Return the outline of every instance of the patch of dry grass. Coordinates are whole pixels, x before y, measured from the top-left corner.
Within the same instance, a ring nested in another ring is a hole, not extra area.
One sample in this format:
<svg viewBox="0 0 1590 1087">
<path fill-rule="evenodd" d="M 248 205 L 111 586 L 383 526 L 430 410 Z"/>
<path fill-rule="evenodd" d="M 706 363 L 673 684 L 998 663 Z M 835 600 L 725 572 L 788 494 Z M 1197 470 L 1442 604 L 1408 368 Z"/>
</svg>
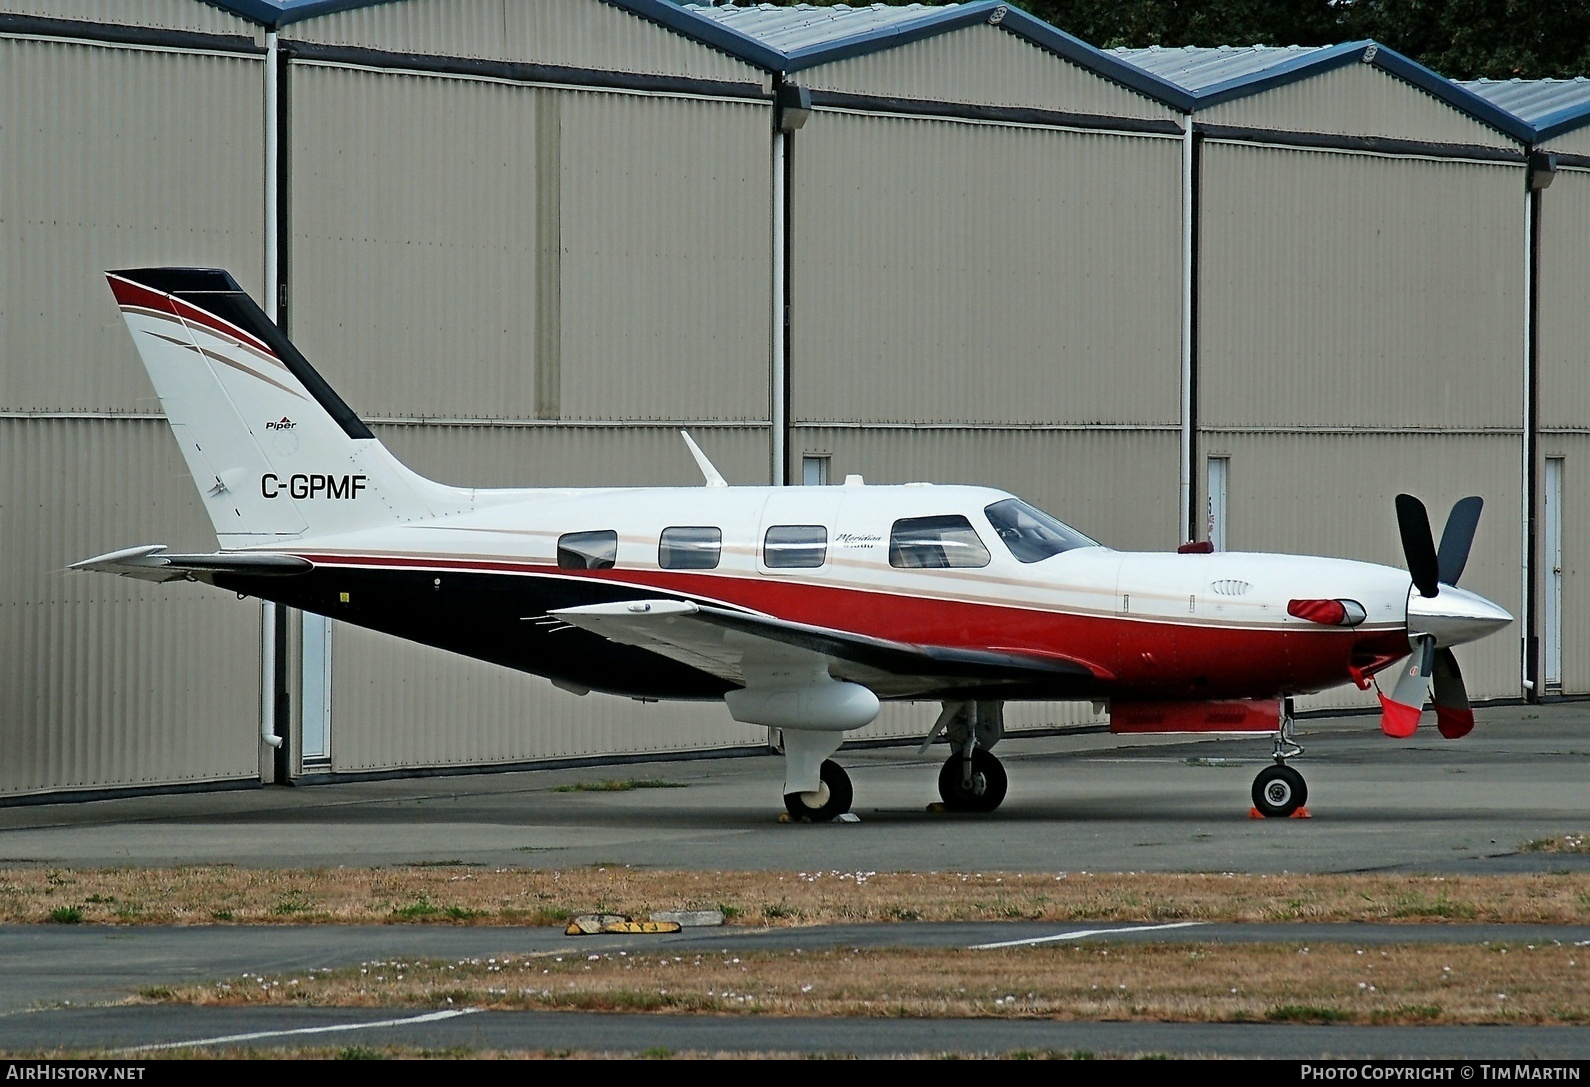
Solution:
<svg viewBox="0 0 1590 1087">
<path fill-rule="evenodd" d="M 891 949 L 693 953 L 569 952 L 449 961 L 397 960 L 279 975 L 245 975 L 213 984 L 146 991 L 143 1000 L 189 1004 L 428 1008 L 465 1006 L 503 1010 L 563 1010 L 800 1016 L 976 1017 L 1223 1022 L 1262 1021 L 1387 1024 L 1580 1024 L 1590 1021 L 1590 987 L 1585 984 L 1586 947 L 1512 944 L 1356 948 L 1350 945 L 1051 945 L 995 950 Z"/>
<path fill-rule="evenodd" d="M 310 870 L 258 870 L 216 866 L 167 869 L 66 870 L 41 868 L 0 868 L 0 923 L 36 923 L 73 915 L 83 923 L 169 924 L 258 923 L 420 923 L 555 925 L 583 912 L 608 912 L 643 917 L 656 910 L 722 908 L 731 923 L 780 926 L 853 922 L 1015 920 L 1054 921 L 1465 921 L 1515 923 L 1583 923 L 1590 919 L 1590 874 L 1479 876 L 1387 876 L 1055 873 L 685 872 L 606 866 L 563 870 L 491 869 L 451 866 Z"/>
<path fill-rule="evenodd" d="M 555 1049 L 523 1050 L 475 1049 L 464 1046 L 438 1049 L 375 1043 L 366 1045 L 270 1048 L 222 1046 L 194 1049 L 159 1050 L 158 1060 L 370 1060 L 401 1059 L 426 1060 L 557 1060 L 588 1059 L 637 1060 L 865 1060 L 855 1054 L 763 1051 L 743 1052 L 727 1051 L 677 1050 L 659 1047 L 636 1051 Z M 1165 1059 L 1165 1053 L 1155 1053 L 1036 1049 L 1003 1052 L 946 1050 L 938 1053 L 896 1054 L 892 1059 L 919 1060 L 983 1057 L 1034 1060 Z M 43 1060 L 113 1060 L 119 1063 L 140 1064 L 144 1058 L 121 1050 L 85 1050 L 45 1049 L 0 1051 L 0 1056 L 10 1059 Z"/>
</svg>

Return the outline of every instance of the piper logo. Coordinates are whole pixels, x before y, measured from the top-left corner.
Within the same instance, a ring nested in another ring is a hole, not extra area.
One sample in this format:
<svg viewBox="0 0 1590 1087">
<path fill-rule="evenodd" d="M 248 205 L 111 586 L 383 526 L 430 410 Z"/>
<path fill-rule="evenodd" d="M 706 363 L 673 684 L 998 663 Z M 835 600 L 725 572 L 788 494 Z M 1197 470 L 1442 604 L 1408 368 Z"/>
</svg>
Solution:
<svg viewBox="0 0 1590 1087">
<path fill-rule="evenodd" d="M 287 431 L 296 428 L 297 424 L 285 415 L 280 421 L 270 421 L 265 424 L 265 430 Z"/>
</svg>

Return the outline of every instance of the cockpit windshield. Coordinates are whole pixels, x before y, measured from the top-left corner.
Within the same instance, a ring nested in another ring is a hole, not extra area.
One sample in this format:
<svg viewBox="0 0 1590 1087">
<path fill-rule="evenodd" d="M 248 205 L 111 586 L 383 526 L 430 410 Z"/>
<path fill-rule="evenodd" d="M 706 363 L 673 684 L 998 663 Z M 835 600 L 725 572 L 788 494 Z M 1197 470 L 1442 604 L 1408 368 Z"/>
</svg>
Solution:
<svg viewBox="0 0 1590 1087">
<path fill-rule="evenodd" d="M 1034 563 L 1075 548 L 1096 547 L 1100 545 L 1046 513 L 1018 499 L 1012 498 L 987 506 L 984 512 L 999 538 L 1015 558 L 1024 563 Z"/>
</svg>

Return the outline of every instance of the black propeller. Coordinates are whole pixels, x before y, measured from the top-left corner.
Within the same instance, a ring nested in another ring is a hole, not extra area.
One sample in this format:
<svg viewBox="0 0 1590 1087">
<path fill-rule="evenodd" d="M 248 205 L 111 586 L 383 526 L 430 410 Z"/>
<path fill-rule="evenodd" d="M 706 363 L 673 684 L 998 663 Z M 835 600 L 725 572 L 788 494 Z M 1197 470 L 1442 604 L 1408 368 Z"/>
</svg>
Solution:
<svg viewBox="0 0 1590 1087">
<path fill-rule="evenodd" d="M 1406 562 L 1414 585 L 1423 597 L 1432 598 L 1438 594 L 1440 567 L 1426 508 L 1418 498 L 1404 493 L 1396 496 L 1395 502 L 1399 529 Z"/>
<path fill-rule="evenodd" d="M 1448 517 L 1442 536 L 1438 553 L 1439 582 L 1456 585 L 1465 567 L 1483 505 L 1483 499 L 1478 496 L 1470 496 L 1455 503 Z"/>
<path fill-rule="evenodd" d="M 1461 671 L 1451 648 L 1438 648 L 1433 634 L 1421 634 L 1411 639 L 1412 653 L 1389 700 L 1383 698 L 1382 727 L 1390 736 L 1411 736 L 1427 695 L 1433 694 L 1440 730 L 1448 738 L 1460 737 L 1473 728 L 1473 717 Z M 1425 599 L 1438 596 L 1441 584 L 1455 585 L 1466 565 L 1484 501 L 1476 495 L 1459 500 L 1453 507 L 1444 526 L 1439 552 L 1435 546 L 1426 508 L 1420 500 L 1408 494 L 1399 494 L 1395 501 L 1404 554 L 1414 587 Z"/>
</svg>

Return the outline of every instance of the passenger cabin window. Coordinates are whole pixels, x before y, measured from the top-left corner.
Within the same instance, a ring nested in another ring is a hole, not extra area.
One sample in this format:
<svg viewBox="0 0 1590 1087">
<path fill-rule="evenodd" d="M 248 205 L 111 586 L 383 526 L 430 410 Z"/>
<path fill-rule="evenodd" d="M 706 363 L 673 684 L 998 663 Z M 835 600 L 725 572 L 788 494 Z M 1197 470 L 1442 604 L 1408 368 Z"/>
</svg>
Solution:
<svg viewBox="0 0 1590 1087">
<path fill-rule="evenodd" d="M 779 525 L 768 528 L 764 539 L 763 562 L 769 568 L 820 568 L 826 560 L 827 528 L 821 525 Z"/>
<path fill-rule="evenodd" d="M 988 506 L 984 511 L 999 538 L 1015 558 L 1024 563 L 1032 563 L 1075 548 L 1096 547 L 1097 543 L 1049 515 L 1018 499 L 1011 498 Z"/>
<path fill-rule="evenodd" d="M 909 569 L 944 568 L 976 568 L 988 565 L 991 555 L 966 517 L 959 515 L 940 515 L 914 518 L 905 518 L 895 521 L 890 536 L 889 559 L 891 566 Z"/>
<path fill-rule="evenodd" d="M 611 569 L 616 565 L 617 531 L 605 530 L 568 533 L 559 537 L 557 547 L 557 564 L 559 568 L 591 570 Z"/>
<path fill-rule="evenodd" d="M 715 569 L 719 564 L 722 547 L 722 533 L 720 528 L 682 526 L 666 528 L 662 531 L 659 542 L 658 561 L 660 568 L 667 569 L 704 570 Z"/>
</svg>

